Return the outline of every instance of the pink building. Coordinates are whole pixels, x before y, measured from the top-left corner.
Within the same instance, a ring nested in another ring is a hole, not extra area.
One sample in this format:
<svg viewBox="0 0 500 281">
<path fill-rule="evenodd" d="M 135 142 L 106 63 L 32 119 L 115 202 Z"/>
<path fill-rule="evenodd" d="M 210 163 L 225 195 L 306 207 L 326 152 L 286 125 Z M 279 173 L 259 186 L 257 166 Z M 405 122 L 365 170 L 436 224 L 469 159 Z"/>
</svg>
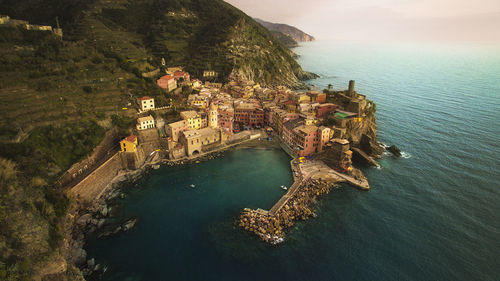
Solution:
<svg viewBox="0 0 500 281">
<path fill-rule="evenodd" d="M 218 124 L 219 126 L 223 131 L 227 135 L 232 135 L 233 133 L 234 115 L 234 111 L 232 108 L 220 107 L 219 106 L 218 113 Z"/>
<path fill-rule="evenodd" d="M 177 142 L 179 141 L 180 134 L 185 131 L 189 129 L 188 123 L 186 120 L 182 120 L 174 123 L 171 123 L 165 126 L 166 134 L 170 137 L 172 141 Z"/>
<path fill-rule="evenodd" d="M 177 88 L 177 83 L 176 79 L 172 76 L 168 75 L 167 75 L 160 77 L 157 81 L 157 85 L 161 88 L 170 92 L 171 91 Z"/>
<path fill-rule="evenodd" d="M 314 153 L 322 151 L 331 138 L 331 129 L 326 127 L 319 127 L 312 125 L 305 125 L 304 119 L 296 119 L 288 121 L 284 121 L 283 125 L 282 138 L 285 143 L 290 147 L 293 153 L 301 157 L 307 156 Z"/>
<path fill-rule="evenodd" d="M 337 109 L 338 107 L 337 105 L 330 103 L 325 103 L 327 104 L 322 104 L 318 106 L 314 109 L 315 114 L 317 118 L 323 118 L 329 114 Z"/>
<path fill-rule="evenodd" d="M 239 123 L 239 124 L 252 127 L 257 125 L 264 126 L 264 111 L 260 105 L 253 103 L 242 103 L 235 106 L 234 118 L 235 122 Z"/>
<path fill-rule="evenodd" d="M 186 72 L 182 71 L 178 71 L 174 72 L 174 77 L 177 81 L 182 82 L 189 82 L 190 80 L 190 74 Z"/>
</svg>

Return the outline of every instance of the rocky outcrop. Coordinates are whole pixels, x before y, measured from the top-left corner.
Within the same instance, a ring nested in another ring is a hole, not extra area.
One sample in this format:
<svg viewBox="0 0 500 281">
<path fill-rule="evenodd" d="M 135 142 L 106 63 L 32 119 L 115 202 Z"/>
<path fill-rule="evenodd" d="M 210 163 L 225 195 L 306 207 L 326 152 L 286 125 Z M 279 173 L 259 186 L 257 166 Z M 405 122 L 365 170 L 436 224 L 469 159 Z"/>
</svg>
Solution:
<svg viewBox="0 0 500 281">
<path fill-rule="evenodd" d="M 401 151 L 397 146 L 393 145 L 389 147 L 388 146 L 387 151 L 388 151 L 393 154 L 393 155 L 397 157 L 401 157 L 402 156 Z"/>
</svg>

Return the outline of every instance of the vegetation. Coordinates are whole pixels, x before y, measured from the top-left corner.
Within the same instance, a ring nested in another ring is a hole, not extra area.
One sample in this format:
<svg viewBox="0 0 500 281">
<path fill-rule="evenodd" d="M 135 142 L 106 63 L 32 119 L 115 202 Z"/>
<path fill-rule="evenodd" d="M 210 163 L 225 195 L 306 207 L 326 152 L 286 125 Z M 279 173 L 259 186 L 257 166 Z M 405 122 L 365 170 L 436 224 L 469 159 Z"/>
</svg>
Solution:
<svg viewBox="0 0 500 281">
<path fill-rule="evenodd" d="M 0 149 L 0 225 L 0 280 L 31 280 L 34 269 L 58 253 L 62 238 L 65 234 L 63 225 L 66 214 L 71 202 L 61 190 L 55 187 L 55 182 L 60 175 L 74 163 L 88 155 L 96 145 L 103 138 L 105 130 L 92 120 L 83 120 L 79 122 L 69 123 L 59 127 L 47 126 L 35 129 L 30 136 L 22 143 L 3 144 Z"/>
<path fill-rule="evenodd" d="M 293 39 L 293 38 L 281 32 L 277 31 L 271 31 L 272 35 L 278 40 L 285 46 L 288 48 L 293 48 L 298 47 L 298 45 L 297 41 Z"/>
</svg>

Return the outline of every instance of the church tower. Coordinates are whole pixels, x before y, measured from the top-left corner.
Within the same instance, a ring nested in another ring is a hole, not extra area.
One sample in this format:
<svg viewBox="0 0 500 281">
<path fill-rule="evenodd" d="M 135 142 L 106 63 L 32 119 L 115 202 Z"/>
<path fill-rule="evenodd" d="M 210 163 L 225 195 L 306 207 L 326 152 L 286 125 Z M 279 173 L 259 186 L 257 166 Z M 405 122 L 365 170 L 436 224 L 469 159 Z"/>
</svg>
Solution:
<svg viewBox="0 0 500 281">
<path fill-rule="evenodd" d="M 209 107 L 208 118 L 208 126 L 212 128 L 217 128 L 218 126 L 218 110 L 216 105 L 214 104 L 213 104 Z"/>
</svg>

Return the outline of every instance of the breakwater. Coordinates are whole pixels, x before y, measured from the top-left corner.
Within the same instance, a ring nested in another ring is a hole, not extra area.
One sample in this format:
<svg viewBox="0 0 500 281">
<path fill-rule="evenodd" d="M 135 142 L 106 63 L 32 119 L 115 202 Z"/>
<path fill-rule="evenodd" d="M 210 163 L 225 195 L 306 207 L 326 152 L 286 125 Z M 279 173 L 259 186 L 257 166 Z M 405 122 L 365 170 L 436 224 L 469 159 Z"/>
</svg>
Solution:
<svg viewBox="0 0 500 281">
<path fill-rule="evenodd" d="M 285 195 L 277 201 L 273 207 L 268 211 L 261 209 L 254 210 L 246 208 L 242 211 L 238 219 L 238 225 L 242 228 L 257 235 L 264 241 L 272 244 L 276 244 L 284 241 L 286 229 L 294 225 L 297 220 L 305 220 L 316 215 L 314 211 L 319 197 L 330 192 L 331 189 L 335 187 L 337 183 L 346 182 L 363 190 L 369 190 L 369 183 L 360 170 L 356 169 L 352 172 L 353 176 L 340 173 L 332 169 L 322 162 L 314 160 L 301 163 L 295 159 L 290 162 L 294 178 L 294 182 Z"/>
</svg>

